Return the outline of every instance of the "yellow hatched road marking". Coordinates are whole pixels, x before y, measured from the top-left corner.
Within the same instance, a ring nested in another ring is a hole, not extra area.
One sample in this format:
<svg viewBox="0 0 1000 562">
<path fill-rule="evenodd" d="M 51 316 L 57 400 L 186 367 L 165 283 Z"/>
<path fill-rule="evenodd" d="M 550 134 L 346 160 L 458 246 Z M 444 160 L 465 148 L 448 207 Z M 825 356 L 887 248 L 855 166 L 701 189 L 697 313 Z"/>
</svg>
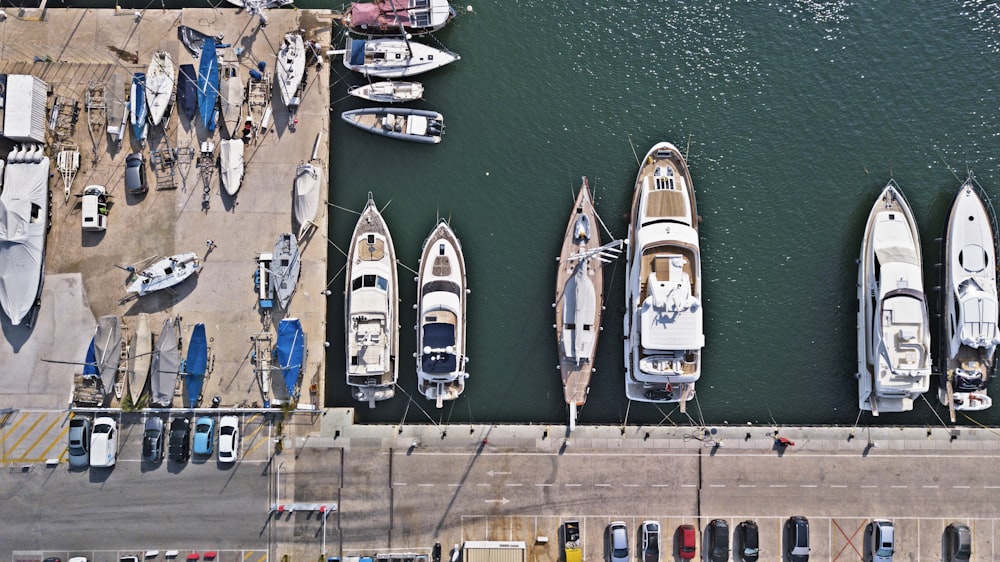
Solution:
<svg viewBox="0 0 1000 562">
<path fill-rule="evenodd" d="M 22 457 L 26 457 L 28 452 L 30 452 L 35 447 L 45 438 L 55 425 L 61 421 L 60 418 L 62 416 L 57 416 L 55 420 L 50 424 L 46 428 L 41 435 L 34 440 L 28 448 L 24 450 Z M 66 429 L 68 432 L 68 425 Z M 49 448 L 51 449 L 51 444 Z"/>
<path fill-rule="evenodd" d="M 267 558 L 267 554 L 265 553 L 259 558 L 258 558 L 257 562 L 264 562 Z"/>
<path fill-rule="evenodd" d="M 41 414 L 29 428 L 25 431 L 23 435 L 8 448 L 11 450 L 16 450 L 18 446 L 24 439 L 28 437 L 39 423 L 45 418 L 45 414 Z"/>
<path fill-rule="evenodd" d="M 11 436 L 20 424 L 26 419 L 27 419 L 30 414 L 28 413 L 23 413 L 14 424 L 7 433 L 0 441 L 0 442 L 4 441 Z"/>
<path fill-rule="evenodd" d="M 254 423 L 260 418 L 262 418 L 262 414 L 258 413 L 254 413 L 247 416 L 247 417 L 244 421 L 244 425 L 248 425 L 252 423 Z"/>
<path fill-rule="evenodd" d="M 245 436 L 246 439 L 252 440 L 267 426 L 266 422 L 258 425 L 256 429 Z"/>
<path fill-rule="evenodd" d="M 259 441 L 242 455 L 244 456 L 242 457 L 246 458 L 263 444 L 267 442 L 267 439 L 263 439 Z"/>
<path fill-rule="evenodd" d="M 52 442 L 41 454 L 41 456 L 45 457 L 49 454 L 50 450 L 58 444 L 58 443 L 63 441 L 68 433 L 69 428 L 68 424 L 60 433 L 57 439 Z M 68 443 L 59 455 L 60 461 L 63 456 L 67 454 L 68 450 Z"/>
<path fill-rule="evenodd" d="M 246 560 L 254 554 L 254 551 L 248 551 L 250 552 L 245 552 L 243 558 L 244 562 Z"/>
</svg>

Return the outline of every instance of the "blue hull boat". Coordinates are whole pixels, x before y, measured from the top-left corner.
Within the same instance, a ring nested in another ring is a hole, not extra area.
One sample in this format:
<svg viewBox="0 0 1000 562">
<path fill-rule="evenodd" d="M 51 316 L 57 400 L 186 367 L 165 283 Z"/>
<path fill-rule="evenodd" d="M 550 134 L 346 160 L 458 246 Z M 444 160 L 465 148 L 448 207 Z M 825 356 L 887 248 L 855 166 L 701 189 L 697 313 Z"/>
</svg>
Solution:
<svg viewBox="0 0 1000 562">
<path fill-rule="evenodd" d="M 97 366 L 95 350 L 95 342 L 93 337 L 87 350 L 85 362 L 83 370 L 83 376 L 90 376 L 95 377 L 99 375 L 99 371 Z"/>
<path fill-rule="evenodd" d="M 197 97 L 199 111 L 203 125 L 209 131 L 215 131 L 218 113 L 216 106 L 219 92 L 219 67 L 216 49 L 216 41 L 212 38 L 206 38 L 201 53 L 197 82 Z"/>
<path fill-rule="evenodd" d="M 288 398 L 296 397 L 298 393 L 299 381 L 305 357 L 305 336 L 299 318 L 285 318 L 279 324 L 274 354 L 284 380 Z"/>
<path fill-rule="evenodd" d="M 133 76 L 130 100 L 130 108 L 131 122 L 135 139 L 141 143 L 145 140 L 147 131 L 147 117 L 148 111 L 147 104 L 145 100 L 145 72 L 137 72 Z"/>
<path fill-rule="evenodd" d="M 177 102 L 183 113 L 189 121 L 193 120 L 198 108 L 198 99 L 197 74 L 193 65 L 189 64 L 179 66 L 179 80 L 177 90 Z"/>
<path fill-rule="evenodd" d="M 185 373 L 185 383 L 187 394 L 188 407 L 193 408 L 197 406 L 202 389 L 204 378 L 207 368 L 208 354 L 206 333 L 204 324 L 198 323 L 194 327 L 188 346 L 187 356 L 183 369 Z"/>
</svg>

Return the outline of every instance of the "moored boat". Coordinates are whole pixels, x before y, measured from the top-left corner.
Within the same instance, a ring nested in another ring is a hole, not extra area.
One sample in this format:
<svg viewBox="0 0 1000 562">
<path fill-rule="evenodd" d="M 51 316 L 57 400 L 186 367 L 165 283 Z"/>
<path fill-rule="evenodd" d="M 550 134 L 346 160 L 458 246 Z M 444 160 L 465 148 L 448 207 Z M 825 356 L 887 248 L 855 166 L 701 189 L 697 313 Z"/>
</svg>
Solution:
<svg viewBox="0 0 1000 562">
<path fill-rule="evenodd" d="M 198 98 L 197 75 L 194 66 L 190 64 L 184 64 L 179 67 L 179 75 L 177 87 L 177 105 L 180 107 L 183 114 L 189 121 L 193 120 L 198 108 Z"/>
<path fill-rule="evenodd" d="M 147 70 L 145 81 L 145 94 L 148 107 L 150 121 L 155 127 L 160 124 L 171 102 L 176 79 L 174 65 L 170 56 L 165 50 L 155 52 Z"/>
<path fill-rule="evenodd" d="M 287 310 L 291 298 L 294 292 L 300 272 L 300 253 L 295 236 L 291 233 L 281 233 L 275 244 L 271 266 L 271 280 L 274 297 L 283 309 Z"/>
<path fill-rule="evenodd" d="M 987 393 L 987 388 L 996 370 L 996 356 L 1000 335 L 997 324 L 999 307 L 996 275 L 997 269 L 994 225 L 975 180 L 970 176 L 961 186 L 953 200 L 946 225 L 943 243 L 943 256 L 940 336 L 942 341 L 938 399 L 944 405 L 949 406 L 951 421 L 955 422 L 954 411 L 983 411 L 992 405 L 992 399 Z"/>
<path fill-rule="evenodd" d="M 127 283 L 127 292 L 143 296 L 152 292 L 177 285 L 200 270 L 200 260 L 195 253 L 191 252 L 162 258 L 154 262 L 141 271 L 137 271 L 133 268 L 129 268 L 130 277 Z"/>
<path fill-rule="evenodd" d="M 434 144 L 440 143 L 444 130 L 444 119 L 441 114 L 433 111 L 405 108 L 373 107 L 346 111 L 342 113 L 342 120 L 362 130 L 376 134 L 400 140 Z"/>
<path fill-rule="evenodd" d="M 912 410 L 914 400 L 928 390 L 932 365 L 928 308 L 923 288 L 921 248 L 915 219 L 897 184 L 891 180 L 872 206 L 866 225 L 861 247 L 857 288 L 858 308 L 858 378 L 859 408 L 877 415 L 884 412 L 902 412 Z"/>
<path fill-rule="evenodd" d="M 305 163 L 297 166 L 294 184 L 293 210 L 296 223 L 299 227 L 299 236 L 301 237 L 308 227 L 315 219 L 318 212 L 321 187 L 321 170 L 310 163 Z"/>
<path fill-rule="evenodd" d="M 245 168 L 244 155 L 244 144 L 242 140 L 237 138 L 220 140 L 219 147 L 219 152 L 220 174 L 223 186 L 227 194 L 234 197 L 240 188 L 244 173 Z"/>
<path fill-rule="evenodd" d="M 176 319 L 168 318 L 165 322 L 156 340 L 156 350 L 152 358 L 150 375 L 151 405 L 158 407 L 171 408 L 177 379 L 180 369 L 180 353 Z"/>
<path fill-rule="evenodd" d="M 221 69 L 221 81 L 220 102 L 223 121 L 230 139 L 236 139 L 241 133 L 245 90 L 243 82 L 239 75 L 239 67 L 235 64 L 225 64 Z"/>
<path fill-rule="evenodd" d="M 346 68 L 370 77 L 387 78 L 399 78 L 417 75 L 443 66 L 460 59 L 459 54 L 402 38 L 358 39 L 347 36 L 343 63 Z"/>
<path fill-rule="evenodd" d="M 209 37 L 204 40 L 200 55 L 197 82 L 197 95 L 199 112 L 203 126 L 210 132 L 214 131 L 217 125 L 218 110 L 216 109 L 219 92 L 219 66 L 217 54 L 217 45 L 215 39 Z"/>
<path fill-rule="evenodd" d="M 418 312 L 416 364 L 419 392 L 441 409 L 444 401 L 457 399 L 464 390 L 468 374 L 465 369 L 468 358 L 466 354 L 466 334 L 468 293 L 465 260 L 461 245 L 448 223 L 442 219 L 424 242 L 417 281 L 417 302 Z"/>
<path fill-rule="evenodd" d="M 555 327 L 560 361 L 559 365 L 565 400 L 570 409 L 570 427 L 575 425 L 576 409 L 586 404 L 603 314 L 603 264 L 618 255 L 621 242 L 616 241 L 605 246 L 601 245 L 597 215 L 587 180 L 584 176 L 566 228 L 558 262 L 555 297 Z"/>
<path fill-rule="evenodd" d="M 302 35 L 298 33 L 287 33 L 284 37 L 283 43 L 277 54 L 276 69 L 276 78 L 283 103 L 289 108 L 294 108 L 299 105 L 298 90 L 304 76 L 305 64 L 305 53 Z"/>
<path fill-rule="evenodd" d="M 646 402 L 685 402 L 693 398 L 696 382 L 700 377 L 701 355 L 704 342 L 701 278 L 701 261 L 695 193 L 688 166 L 678 149 L 670 143 L 662 142 L 652 147 L 642 160 L 635 184 L 629 230 L 628 259 L 626 263 L 625 362 L 625 389 L 627 399 Z"/>
<path fill-rule="evenodd" d="M 145 98 L 146 89 L 145 84 L 145 73 L 138 72 L 133 75 L 130 96 L 130 120 L 136 141 L 142 146 L 146 139 L 148 131 L 148 110 Z"/>
<path fill-rule="evenodd" d="M 186 402 L 189 408 L 196 408 L 201 401 L 201 395 L 208 363 L 208 350 L 205 326 L 202 322 L 194 325 L 188 345 L 186 358 L 181 369 L 184 375 Z"/>
<path fill-rule="evenodd" d="M 422 99 L 424 91 L 423 85 L 419 82 L 395 81 L 390 80 L 370 83 L 357 86 L 353 86 L 348 89 L 348 94 L 363 99 L 379 103 L 405 103 Z"/>
<path fill-rule="evenodd" d="M 398 325 L 399 311 L 396 260 L 393 243 L 386 224 L 370 195 L 353 233 L 347 261 L 345 300 L 346 372 L 347 382 L 355 399 L 367 403 L 373 409 L 376 402 L 394 397 L 398 371 Z"/>
<path fill-rule="evenodd" d="M 341 23 L 350 31 L 366 36 L 407 34 L 418 35 L 430 33 L 440 30 L 455 17 L 456 13 L 447 0 L 378 0 L 374 2 L 352 2 L 349 9 L 341 17 Z"/>
<path fill-rule="evenodd" d="M 133 406 L 138 405 L 143 391 L 146 385 L 152 359 L 152 336 L 149 324 L 149 318 L 147 313 L 140 313 L 137 317 L 136 324 L 130 349 L 128 372 L 128 392 Z"/>
</svg>

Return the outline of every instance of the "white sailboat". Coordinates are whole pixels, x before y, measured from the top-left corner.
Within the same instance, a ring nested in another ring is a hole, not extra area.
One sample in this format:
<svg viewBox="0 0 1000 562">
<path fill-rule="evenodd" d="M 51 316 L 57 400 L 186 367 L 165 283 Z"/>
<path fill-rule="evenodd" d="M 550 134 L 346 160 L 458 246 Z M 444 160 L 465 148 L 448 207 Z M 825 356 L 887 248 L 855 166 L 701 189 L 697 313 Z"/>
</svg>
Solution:
<svg viewBox="0 0 1000 562">
<path fill-rule="evenodd" d="M 305 64 L 305 53 L 302 35 L 295 33 L 287 33 L 284 37 L 283 43 L 277 54 L 276 71 L 276 79 L 283 103 L 289 108 L 293 108 L 299 106 L 298 90 L 304 76 Z"/>
<path fill-rule="evenodd" d="M 398 371 L 398 324 L 399 312 L 398 281 L 394 246 L 386 224 L 369 193 L 369 198 L 354 230 L 347 263 L 345 300 L 346 370 L 347 383 L 355 399 L 367 403 L 373 409 L 376 402 L 394 397 Z"/>
<path fill-rule="evenodd" d="M 987 393 L 987 387 L 996 369 L 996 355 L 1000 337 L 998 329 L 998 303 L 996 250 L 993 223 L 973 178 L 969 177 L 961 186 L 952 203 L 945 232 L 942 293 L 941 337 L 943 345 L 942 368 L 938 393 L 939 401 L 954 411 L 977 411 L 989 408 L 993 400 Z M 953 412 L 951 421 L 955 421 Z"/>
<path fill-rule="evenodd" d="M 424 242 L 417 281 L 417 298 L 418 314 L 416 363 L 419 392 L 441 409 L 445 400 L 455 400 L 464 390 L 466 380 L 469 376 L 465 368 L 468 358 L 466 354 L 467 288 L 465 261 L 460 243 L 447 222 L 442 219 Z"/>
<path fill-rule="evenodd" d="M 148 106 L 150 122 L 156 127 L 160 124 L 171 102 L 173 94 L 176 78 L 174 65 L 170 56 L 165 50 L 155 52 L 147 70 L 145 83 L 146 91 L 146 102 Z"/>
<path fill-rule="evenodd" d="M 857 289 L 858 306 L 858 376 L 859 408 L 873 413 L 910 411 L 916 398 L 928 390 L 932 365 L 928 308 L 923 288 L 921 248 L 916 223 L 911 210 L 896 183 L 890 180 L 874 204 L 867 221 L 861 248 Z"/>
<path fill-rule="evenodd" d="M 293 211 L 296 222 L 299 226 L 299 237 L 301 237 L 308 227 L 315 220 L 319 207 L 319 201 L 321 189 L 321 170 L 309 162 L 297 166 L 294 184 L 294 190 Z"/>
<path fill-rule="evenodd" d="M 221 67 L 220 101 L 222 118 L 230 139 L 236 139 L 240 134 L 241 127 L 243 123 L 243 108 L 245 96 L 245 87 L 239 75 L 239 67 L 235 64 L 226 64 Z"/>
<path fill-rule="evenodd" d="M 687 164 L 678 149 L 670 143 L 661 142 L 650 149 L 642 161 L 635 185 L 629 231 L 628 259 L 626 263 L 625 366 L 625 387 L 627 399 L 648 402 L 686 402 L 694 396 L 696 382 L 700 377 L 701 353 L 704 343 L 699 232 L 694 187 Z"/>
<path fill-rule="evenodd" d="M 443 66 L 460 59 L 458 54 L 401 38 L 356 39 L 349 36 L 346 41 L 343 63 L 346 68 L 370 77 L 387 78 L 399 78 L 417 75 Z"/>
<path fill-rule="evenodd" d="M 195 253 L 191 252 L 167 257 L 157 260 L 141 271 L 137 271 L 133 268 L 127 268 L 130 272 L 130 276 L 127 282 L 127 292 L 143 296 L 155 291 L 175 286 L 194 274 L 200 271 L 200 260 Z"/>
</svg>

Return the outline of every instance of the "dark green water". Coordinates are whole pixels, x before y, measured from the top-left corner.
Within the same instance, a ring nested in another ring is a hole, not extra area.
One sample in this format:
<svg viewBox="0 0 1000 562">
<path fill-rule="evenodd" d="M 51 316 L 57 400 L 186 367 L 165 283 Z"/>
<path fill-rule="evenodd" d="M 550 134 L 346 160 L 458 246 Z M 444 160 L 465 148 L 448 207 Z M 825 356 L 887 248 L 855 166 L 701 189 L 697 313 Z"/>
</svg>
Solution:
<svg viewBox="0 0 1000 562">
<path fill-rule="evenodd" d="M 936 282 L 937 242 L 951 198 L 969 169 L 994 198 L 1000 193 L 1000 110 L 996 92 L 1000 54 L 1000 8 L 988 2 L 823 2 L 533 0 L 516 2 L 480 1 L 436 37 L 463 59 L 421 78 L 427 89 L 425 106 L 445 113 L 448 134 L 439 146 L 412 145 L 365 134 L 339 122 L 339 112 L 363 105 L 346 97 L 346 86 L 364 81 L 334 63 L 330 201 L 360 211 L 370 190 L 382 207 L 402 263 L 416 269 L 421 244 L 439 216 L 449 217 L 465 248 L 472 291 L 469 324 L 470 379 L 463 397 L 439 411 L 415 393 L 414 274 L 401 267 L 402 295 L 400 392 L 373 410 L 351 400 L 344 383 L 343 298 L 330 298 L 327 406 L 355 405 L 363 421 L 407 422 L 562 422 L 567 418 L 558 375 L 553 323 L 554 261 L 580 176 L 588 175 L 603 219 L 616 237 L 624 236 L 638 154 L 664 139 L 688 151 L 701 214 L 706 333 L 703 373 L 688 415 L 710 423 L 853 424 L 857 418 L 855 302 L 856 262 L 864 221 L 879 190 L 894 176 L 912 205 L 921 229 L 928 292 Z M 645 404 L 628 405 L 623 390 L 622 327 L 624 262 L 607 269 L 607 307 L 595 378 L 579 423 L 689 423 L 687 416 Z M 930 392 L 911 414 L 861 417 L 861 424 L 935 424 L 947 414 Z M 331 240 L 346 249 L 357 216 L 331 208 Z M 1000 422 L 1000 407 L 974 416 L 981 424 Z M 345 261 L 334 249 L 328 267 L 333 278 Z M 335 294 L 343 289 L 343 273 L 334 282 Z"/>
</svg>

